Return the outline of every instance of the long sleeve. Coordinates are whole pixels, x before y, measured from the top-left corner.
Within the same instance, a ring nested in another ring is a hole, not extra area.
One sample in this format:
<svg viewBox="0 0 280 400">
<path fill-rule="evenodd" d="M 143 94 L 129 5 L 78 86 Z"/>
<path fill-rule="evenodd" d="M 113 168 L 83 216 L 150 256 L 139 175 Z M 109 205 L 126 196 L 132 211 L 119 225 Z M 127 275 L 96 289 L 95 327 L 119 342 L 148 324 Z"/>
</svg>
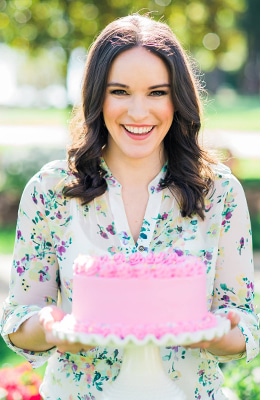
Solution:
<svg viewBox="0 0 280 400">
<path fill-rule="evenodd" d="M 8 346 L 14 351 L 29 360 L 34 366 L 38 366 L 44 363 L 53 352 L 53 350 L 37 353 L 17 348 L 9 340 L 8 334 L 16 331 L 20 325 L 43 307 L 57 302 L 59 286 L 59 279 L 57 253 L 57 243 L 55 243 L 55 233 L 51 231 L 48 222 L 49 209 L 56 205 L 51 201 L 55 194 L 54 192 L 43 189 L 42 173 L 38 173 L 29 181 L 24 190 L 21 199 L 19 207 L 11 275 L 9 295 L 3 306 L 3 315 L 1 323 L 1 333 Z"/>
<path fill-rule="evenodd" d="M 218 256 L 217 254 L 216 268 L 213 291 L 213 299 L 211 309 L 215 314 L 227 313 L 231 308 L 240 315 L 240 319 L 239 327 L 245 338 L 246 344 L 246 356 L 248 361 L 254 358 L 259 352 L 259 320 L 254 308 L 254 273 L 251 223 L 244 191 L 239 181 L 231 175 L 230 179 L 226 179 L 223 184 L 226 188 L 223 204 L 221 223 L 219 231 Z M 245 353 L 239 355 L 226 357 L 214 357 L 221 362 L 229 361 L 233 359 L 245 356 Z M 211 358 L 213 357 L 206 351 L 204 355 Z"/>
</svg>

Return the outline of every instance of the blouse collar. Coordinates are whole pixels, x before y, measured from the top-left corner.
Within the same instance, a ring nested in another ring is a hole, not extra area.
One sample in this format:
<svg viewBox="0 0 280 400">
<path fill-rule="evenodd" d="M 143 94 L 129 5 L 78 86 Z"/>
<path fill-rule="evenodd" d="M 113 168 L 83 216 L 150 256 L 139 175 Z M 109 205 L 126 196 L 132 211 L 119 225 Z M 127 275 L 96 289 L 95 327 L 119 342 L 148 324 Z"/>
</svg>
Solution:
<svg viewBox="0 0 280 400">
<path fill-rule="evenodd" d="M 164 178 L 166 174 L 168 162 L 166 161 L 159 172 L 155 177 L 149 184 L 148 187 L 149 191 L 151 194 L 159 192 L 161 190 L 161 186 L 160 184 L 161 182 Z M 106 172 L 105 176 L 103 177 L 106 179 L 108 186 L 112 187 L 121 188 L 121 185 L 113 175 L 105 161 L 103 157 L 101 157 L 100 162 L 101 166 Z"/>
</svg>

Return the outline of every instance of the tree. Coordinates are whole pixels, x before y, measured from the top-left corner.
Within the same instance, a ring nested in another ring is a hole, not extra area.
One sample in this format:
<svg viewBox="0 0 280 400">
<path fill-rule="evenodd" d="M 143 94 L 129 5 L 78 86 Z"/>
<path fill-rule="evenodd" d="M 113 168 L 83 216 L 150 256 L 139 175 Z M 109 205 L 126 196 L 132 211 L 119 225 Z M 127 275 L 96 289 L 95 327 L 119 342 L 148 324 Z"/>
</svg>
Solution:
<svg viewBox="0 0 280 400">
<path fill-rule="evenodd" d="M 242 77 L 246 72 L 247 61 L 252 64 L 259 56 L 259 42 L 252 40 L 259 33 L 258 10 L 259 0 L 192 0 L 188 1 L 182 0 L 139 0 L 135 3 L 127 0 L 0 0 L 0 41 L 35 55 L 42 49 L 59 49 L 63 68 L 61 72 L 65 77 L 68 62 L 72 50 L 78 47 L 88 48 L 99 31 L 108 23 L 116 18 L 135 11 L 151 12 L 155 19 L 163 18 L 173 29 L 186 49 L 191 52 L 198 61 L 203 72 L 210 76 L 218 71 L 219 81 L 224 76 L 234 76 L 233 82 L 235 86 L 239 85 L 244 87 L 244 81 Z M 258 82 L 250 85 L 258 93 Z M 252 8 L 254 17 L 252 21 Z"/>
</svg>

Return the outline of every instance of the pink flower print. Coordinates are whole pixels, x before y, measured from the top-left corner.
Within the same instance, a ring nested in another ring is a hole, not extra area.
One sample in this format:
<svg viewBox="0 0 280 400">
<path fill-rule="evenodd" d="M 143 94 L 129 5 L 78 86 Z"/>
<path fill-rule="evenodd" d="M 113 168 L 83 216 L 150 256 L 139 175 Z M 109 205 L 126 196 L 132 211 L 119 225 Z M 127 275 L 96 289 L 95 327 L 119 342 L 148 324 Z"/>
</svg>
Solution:
<svg viewBox="0 0 280 400">
<path fill-rule="evenodd" d="M 206 252 L 205 256 L 206 260 L 209 260 L 207 261 L 212 260 L 212 253 L 210 252 Z"/>
<path fill-rule="evenodd" d="M 225 218 L 227 220 L 228 220 L 232 217 L 232 213 L 229 209 L 226 213 Z"/>
<path fill-rule="evenodd" d="M 18 265 L 16 269 L 17 272 L 20 277 L 25 271 L 25 268 L 23 266 L 19 265 Z"/>
<path fill-rule="evenodd" d="M 45 200 L 44 199 L 43 194 L 39 194 L 41 195 L 39 196 L 42 204 L 44 205 L 45 204 Z"/>
<path fill-rule="evenodd" d="M 166 220 L 168 216 L 168 213 L 164 212 L 161 217 L 162 220 Z"/>
<path fill-rule="evenodd" d="M 109 238 L 106 232 L 102 229 L 100 225 L 98 225 L 99 229 L 99 232 L 98 232 L 102 238 L 107 239 Z"/>
<path fill-rule="evenodd" d="M 57 251 L 61 257 L 66 251 L 65 244 L 67 244 L 63 241 L 62 240 L 61 245 L 57 246 Z"/>
<path fill-rule="evenodd" d="M 228 304 L 230 301 L 230 299 L 228 295 L 223 295 L 221 299 L 222 301 L 223 299 L 225 303 Z"/>
<path fill-rule="evenodd" d="M 181 256 L 185 253 L 183 251 L 179 249 L 176 249 L 174 250 L 175 252 L 178 256 Z"/>
<path fill-rule="evenodd" d="M 19 230 L 17 230 L 17 240 L 19 240 L 22 236 L 22 232 Z"/>
<path fill-rule="evenodd" d="M 130 237 L 127 233 L 128 232 L 123 231 L 122 233 L 121 231 L 122 237 L 122 241 L 125 246 L 129 241 Z"/>
<path fill-rule="evenodd" d="M 56 212 L 55 214 L 58 219 L 62 219 L 62 215 L 61 215 L 60 211 Z"/>
<path fill-rule="evenodd" d="M 32 199 L 35 204 L 37 204 L 38 203 L 35 193 L 32 194 Z"/>
<path fill-rule="evenodd" d="M 198 370 L 198 375 L 201 376 L 203 376 L 205 372 L 204 370 L 200 370 L 199 372 Z"/>
<path fill-rule="evenodd" d="M 43 267 L 39 272 L 39 281 L 42 282 L 48 281 L 50 279 L 49 272 L 48 274 L 49 267 L 47 266 Z"/>
<path fill-rule="evenodd" d="M 116 232 L 115 231 L 113 224 L 111 224 L 106 227 L 107 233 L 108 231 L 111 235 L 115 235 Z"/>
<path fill-rule="evenodd" d="M 247 289 L 247 293 L 246 300 L 249 301 L 253 298 L 254 289 L 254 285 L 253 282 L 248 282 L 246 285 Z"/>
<path fill-rule="evenodd" d="M 254 289 L 254 285 L 253 282 L 248 282 L 250 283 L 246 283 L 248 284 L 246 285 L 249 290 L 250 288 L 253 292 Z"/>
<path fill-rule="evenodd" d="M 240 256 L 241 254 L 241 250 L 244 249 L 244 243 L 245 245 L 244 237 L 241 237 L 239 243 L 238 249 Z"/>
</svg>

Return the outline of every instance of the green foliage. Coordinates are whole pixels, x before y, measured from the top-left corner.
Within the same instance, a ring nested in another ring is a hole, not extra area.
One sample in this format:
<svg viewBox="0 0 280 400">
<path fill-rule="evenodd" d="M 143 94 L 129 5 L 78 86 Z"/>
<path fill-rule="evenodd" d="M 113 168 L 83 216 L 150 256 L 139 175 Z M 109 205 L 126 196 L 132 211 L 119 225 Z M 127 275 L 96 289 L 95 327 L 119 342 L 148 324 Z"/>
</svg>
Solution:
<svg viewBox="0 0 280 400">
<path fill-rule="evenodd" d="M 0 20 L 1 24 L 0 39 L 5 42 L 17 47 L 27 49 L 36 49 L 43 45 L 48 47 L 57 46 L 62 47 L 67 51 L 80 46 L 88 48 L 96 34 L 110 22 L 119 17 L 138 11 L 142 13 L 149 12 L 157 19 L 164 18 L 176 32 L 185 46 L 201 47 L 205 35 L 211 31 L 223 37 L 223 41 L 217 50 L 217 54 L 230 50 L 233 33 L 237 36 L 244 36 L 245 25 L 241 31 L 238 25 L 238 18 L 246 16 L 246 1 L 239 1 L 233 2 L 220 0 L 210 3 L 208 1 L 188 2 L 181 0 L 168 1 L 164 0 L 148 2 L 144 0 L 139 0 L 135 3 L 128 0 L 97 0 L 93 3 L 87 0 L 71 1 L 64 0 L 60 1 L 54 0 L 45 1 L 35 0 L 12 0 L 8 1 L 0 0 Z M 257 16 L 250 14 L 256 20 Z M 215 20 L 211 17 L 215 15 Z"/>
<path fill-rule="evenodd" d="M 14 225 L 7 226 L 3 227 L 0 226 L 0 254 L 8 254 L 6 255 L 12 254 L 15 237 L 15 225 L 16 221 L 14 221 Z"/>
<path fill-rule="evenodd" d="M 221 89 L 215 98 L 209 98 L 205 106 L 205 129 L 240 131 L 253 131 L 258 132 L 260 129 L 260 96 L 238 96 L 233 90 L 225 89 Z"/>
<path fill-rule="evenodd" d="M 10 349 L 9 348 L 6 344 L 1 336 L 0 337 L 0 355 L 1 353 L 0 362 L 0 368 L 16 366 L 22 364 L 25 360 L 25 358 L 17 354 Z M 43 377 L 45 369 L 46 369 L 46 364 L 44 364 L 44 365 L 36 369 L 36 372 L 42 377 Z"/>
<path fill-rule="evenodd" d="M 39 108 L 34 110 L 34 108 L 17 108 L 19 107 L 7 108 L 0 106 L 0 125 L 31 125 L 31 126 L 43 124 L 45 126 L 50 126 L 50 128 L 53 126 L 61 125 L 65 126 L 68 122 L 71 116 L 72 108 L 70 107 L 65 109 L 49 108 Z"/>
<path fill-rule="evenodd" d="M 240 178 L 240 181 L 244 189 L 245 193 L 248 203 L 250 213 L 252 230 L 253 246 L 254 249 L 260 249 L 260 179 L 244 179 Z"/>
<path fill-rule="evenodd" d="M 0 41 L 27 52 L 35 54 L 42 48 L 51 49 L 60 57 L 64 66 L 62 74 L 66 74 L 66 67 L 72 50 L 78 47 L 88 49 L 97 34 L 110 22 L 118 18 L 137 11 L 151 13 L 155 19 L 162 19 L 167 22 L 174 31 L 185 48 L 192 53 L 204 72 L 219 71 L 231 74 L 235 72 L 235 85 L 240 85 L 240 77 L 237 72 L 244 70 L 247 61 L 251 65 L 258 65 L 259 59 L 259 0 L 239 0 L 233 1 L 217 0 L 210 2 L 206 0 L 193 1 L 177 0 L 152 0 L 148 2 L 144 0 L 139 0 L 135 3 L 128 0 L 97 0 L 93 2 L 86 0 L 73 1 L 65 0 L 51 0 L 47 1 L 35 0 L 0 0 Z M 258 81 L 258 76 L 257 68 L 250 68 L 250 85 L 252 91 L 252 80 Z M 256 82 L 254 90 L 259 90 Z M 248 80 L 243 73 L 243 79 Z"/>
<path fill-rule="evenodd" d="M 260 353 L 259 355 L 249 362 L 246 361 L 246 358 L 226 363 L 221 363 L 220 366 L 224 375 L 224 386 L 229 389 L 230 392 L 234 394 L 237 398 L 236 400 L 260 400 Z M 254 303 L 256 313 L 260 314 L 260 294 L 258 290 L 255 294 L 255 298 Z"/>
<path fill-rule="evenodd" d="M 24 147 L 10 147 L 0 149 L 0 169 L 1 173 L 0 188 L 0 193 L 3 191 L 13 193 L 20 196 L 27 182 L 36 172 L 40 170 L 43 165 L 48 162 L 57 159 L 65 159 L 65 149 L 50 148 Z"/>
<path fill-rule="evenodd" d="M 224 364 L 221 365 L 225 380 L 224 386 L 230 389 L 238 398 L 238 400 L 260 400 L 260 356 L 258 355 L 257 357 L 248 363 L 243 359 Z"/>
</svg>

